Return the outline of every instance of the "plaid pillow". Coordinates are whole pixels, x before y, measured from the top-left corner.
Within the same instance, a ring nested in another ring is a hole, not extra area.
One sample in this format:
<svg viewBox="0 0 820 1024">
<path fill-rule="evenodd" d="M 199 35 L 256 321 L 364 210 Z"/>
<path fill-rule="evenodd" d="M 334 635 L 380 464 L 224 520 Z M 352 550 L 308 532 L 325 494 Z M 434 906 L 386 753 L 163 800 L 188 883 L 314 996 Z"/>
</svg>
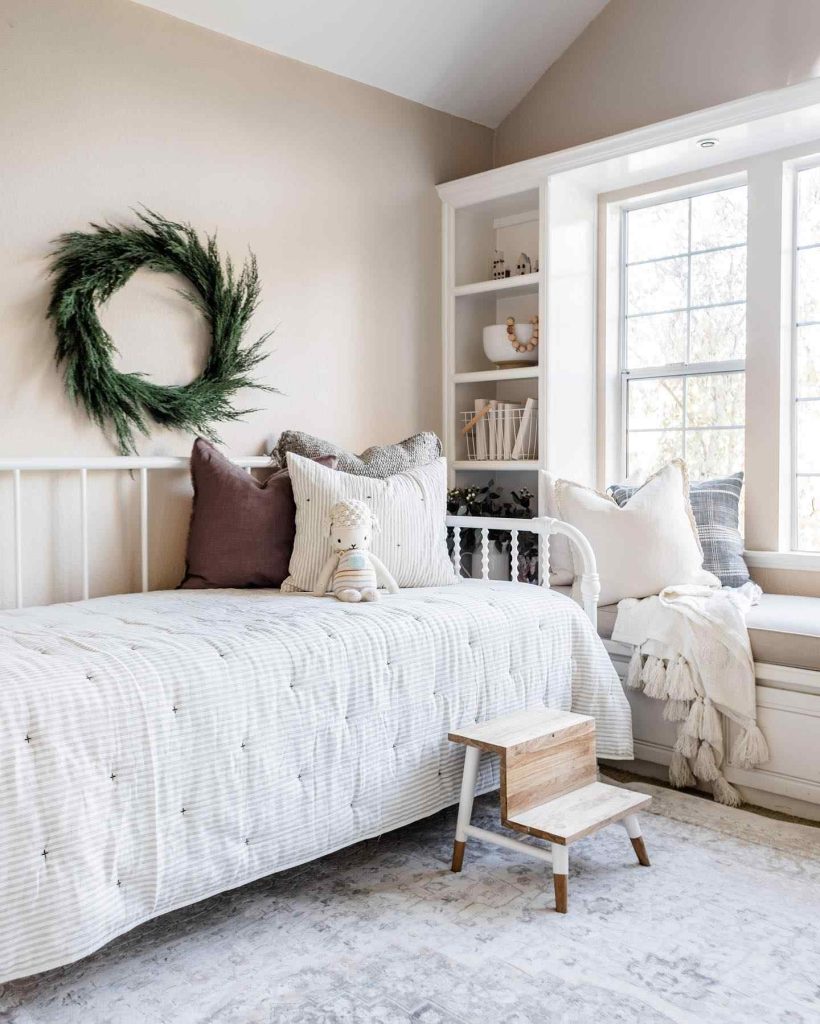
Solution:
<svg viewBox="0 0 820 1024">
<path fill-rule="evenodd" d="M 739 531 L 739 505 L 744 477 L 743 471 L 730 476 L 690 484 L 689 496 L 704 557 L 703 568 L 718 576 L 724 586 L 736 588 L 749 581 L 750 577 L 743 555 L 743 541 Z M 639 488 L 635 486 L 611 485 L 607 490 L 620 507 L 624 506 Z"/>
</svg>

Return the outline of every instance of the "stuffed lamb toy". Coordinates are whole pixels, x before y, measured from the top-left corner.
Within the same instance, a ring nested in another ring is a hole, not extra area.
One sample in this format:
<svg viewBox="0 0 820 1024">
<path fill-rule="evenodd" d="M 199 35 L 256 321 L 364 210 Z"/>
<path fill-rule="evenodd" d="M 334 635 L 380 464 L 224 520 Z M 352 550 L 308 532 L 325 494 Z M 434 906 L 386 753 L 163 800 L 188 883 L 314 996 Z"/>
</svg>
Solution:
<svg viewBox="0 0 820 1024">
<path fill-rule="evenodd" d="M 399 589 L 394 578 L 378 557 L 368 550 L 373 533 L 378 530 L 378 522 L 368 506 L 360 500 L 348 499 L 336 503 L 329 512 L 327 522 L 333 552 L 326 561 L 317 580 L 314 590 L 314 596 L 324 596 L 329 588 L 339 600 L 348 602 L 371 601 L 378 599 L 378 587 L 381 582 L 391 593 L 397 593 Z"/>
</svg>

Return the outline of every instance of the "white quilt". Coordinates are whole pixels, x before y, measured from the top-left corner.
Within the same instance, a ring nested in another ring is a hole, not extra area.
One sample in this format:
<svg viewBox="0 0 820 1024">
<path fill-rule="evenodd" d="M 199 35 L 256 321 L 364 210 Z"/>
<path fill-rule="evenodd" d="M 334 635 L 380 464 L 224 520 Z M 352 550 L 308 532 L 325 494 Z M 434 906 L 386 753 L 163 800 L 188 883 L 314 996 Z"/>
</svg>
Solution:
<svg viewBox="0 0 820 1024">
<path fill-rule="evenodd" d="M 466 583 L 460 586 L 407 591 L 367 606 L 268 591 L 177 591 L 115 597 L 0 614 L 0 981 L 23 976 L 75 960 L 149 918 L 429 815 L 457 800 L 464 749 L 447 741 L 448 729 L 540 703 L 595 716 L 601 757 L 632 758 L 631 716 L 619 680 L 593 628 L 575 603 L 540 588 L 506 583 Z M 495 766 L 487 759 L 480 778 L 481 790 L 493 789 Z"/>
</svg>

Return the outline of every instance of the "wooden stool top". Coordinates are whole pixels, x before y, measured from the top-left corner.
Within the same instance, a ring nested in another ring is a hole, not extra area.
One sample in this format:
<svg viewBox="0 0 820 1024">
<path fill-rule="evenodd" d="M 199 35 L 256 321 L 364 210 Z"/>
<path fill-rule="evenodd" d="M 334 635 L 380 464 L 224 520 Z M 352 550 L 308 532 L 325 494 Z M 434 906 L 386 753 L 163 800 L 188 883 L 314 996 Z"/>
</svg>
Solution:
<svg viewBox="0 0 820 1024">
<path fill-rule="evenodd" d="M 530 709 L 515 712 L 450 733 L 449 740 L 475 746 L 499 754 L 526 748 L 531 749 L 533 745 L 547 746 L 556 741 L 595 731 L 594 718 L 560 710 L 543 707 L 535 707 Z"/>
</svg>

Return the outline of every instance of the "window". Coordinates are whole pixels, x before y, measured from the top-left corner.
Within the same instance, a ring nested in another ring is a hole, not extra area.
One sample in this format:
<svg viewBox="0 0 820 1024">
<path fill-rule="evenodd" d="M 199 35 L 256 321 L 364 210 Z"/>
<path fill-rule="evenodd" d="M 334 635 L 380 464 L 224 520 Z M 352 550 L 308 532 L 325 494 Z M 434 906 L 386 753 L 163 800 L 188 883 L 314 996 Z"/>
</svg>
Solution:
<svg viewBox="0 0 820 1024">
<path fill-rule="evenodd" d="M 799 172 L 797 176 L 797 203 L 795 269 L 795 322 L 793 356 L 793 384 L 794 406 L 793 454 L 794 471 L 793 502 L 793 545 L 797 550 L 820 551 L 820 167 L 815 166 Z"/>
<path fill-rule="evenodd" d="M 735 185 L 684 198 L 625 209 L 622 224 L 622 338 L 621 363 L 626 443 L 626 475 L 641 480 L 674 457 L 684 458 L 692 481 L 729 474 L 744 468 L 747 187 Z M 820 201 L 816 220 L 820 227 Z"/>
</svg>

